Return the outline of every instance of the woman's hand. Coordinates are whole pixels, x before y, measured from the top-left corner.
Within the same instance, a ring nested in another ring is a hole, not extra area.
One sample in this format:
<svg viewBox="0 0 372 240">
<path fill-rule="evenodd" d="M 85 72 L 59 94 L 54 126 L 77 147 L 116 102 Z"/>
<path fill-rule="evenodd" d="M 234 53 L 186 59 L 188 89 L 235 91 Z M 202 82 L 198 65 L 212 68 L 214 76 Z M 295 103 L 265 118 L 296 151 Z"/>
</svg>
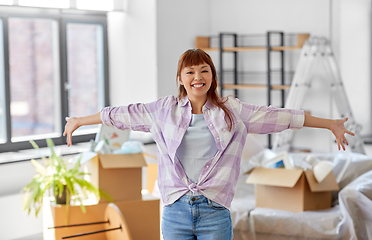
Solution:
<svg viewBox="0 0 372 240">
<path fill-rule="evenodd" d="M 348 134 L 354 136 L 354 133 L 350 131 L 345 128 L 344 124 L 348 119 L 348 118 L 332 120 L 333 119 L 328 119 L 315 117 L 307 114 L 305 114 L 305 118 L 304 125 L 306 127 L 323 128 L 328 129 L 333 133 L 336 139 L 339 151 L 341 148 L 341 146 L 344 151 L 345 147 L 344 142 L 347 146 L 348 145 L 348 141 L 346 139 L 345 134 Z"/>
<path fill-rule="evenodd" d="M 97 113 L 92 115 L 81 117 L 70 117 L 72 118 L 66 117 L 67 124 L 66 122 L 65 128 L 65 132 L 64 130 L 63 136 L 66 136 L 67 134 L 67 138 L 66 141 L 68 146 L 71 146 L 72 144 L 72 135 L 74 131 L 78 128 L 82 126 L 87 125 L 101 124 L 102 122 L 100 117 L 100 113 L 99 112 Z"/>
<path fill-rule="evenodd" d="M 342 149 L 345 150 L 344 142 L 346 145 L 350 145 L 349 144 L 345 136 L 345 134 L 348 134 L 354 136 L 354 133 L 350 131 L 345 128 L 344 123 L 349 119 L 347 118 L 343 118 L 345 119 L 341 119 L 333 120 L 333 123 L 331 124 L 329 129 L 331 130 L 335 137 L 337 142 L 338 148 L 338 150 L 340 150 L 342 146 Z"/>
<path fill-rule="evenodd" d="M 72 134 L 76 129 L 80 127 L 79 123 L 78 118 L 74 117 L 68 118 L 70 117 L 67 117 L 65 118 L 67 122 L 65 126 L 65 129 L 63 135 L 64 136 L 68 135 L 66 141 L 68 146 L 71 146 L 72 144 Z"/>
</svg>

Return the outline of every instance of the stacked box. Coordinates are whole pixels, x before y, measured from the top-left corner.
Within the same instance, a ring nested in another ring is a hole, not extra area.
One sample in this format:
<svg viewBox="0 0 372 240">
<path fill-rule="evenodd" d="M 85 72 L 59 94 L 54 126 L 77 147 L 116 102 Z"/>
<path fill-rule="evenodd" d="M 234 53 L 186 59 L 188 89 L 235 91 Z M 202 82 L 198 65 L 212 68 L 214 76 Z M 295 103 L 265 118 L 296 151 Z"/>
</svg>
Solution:
<svg viewBox="0 0 372 240">
<path fill-rule="evenodd" d="M 147 166 L 142 153 L 136 154 L 102 154 L 104 155 L 88 152 L 90 153 L 84 153 L 81 162 L 84 168 L 84 172 L 90 173 L 88 180 L 97 187 L 104 191 L 112 197 L 114 201 L 136 200 L 142 198 L 141 194 L 142 186 L 142 167 Z M 109 202 L 105 199 L 101 198 L 99 202 Z"/>
</svg>

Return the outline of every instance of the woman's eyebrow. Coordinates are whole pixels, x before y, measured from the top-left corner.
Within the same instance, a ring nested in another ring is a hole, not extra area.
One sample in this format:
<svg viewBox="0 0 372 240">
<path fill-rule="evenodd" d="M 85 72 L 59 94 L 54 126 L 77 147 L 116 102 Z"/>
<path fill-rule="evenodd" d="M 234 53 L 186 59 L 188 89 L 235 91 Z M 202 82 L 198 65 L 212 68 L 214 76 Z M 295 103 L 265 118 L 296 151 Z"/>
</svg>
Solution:
<svg viewBox="0 0 372 240">
<path fill-rule="evenodd" d="M 193 70 L 195 68 L 193 67 L 189 66 L 191 67 L 185 67 L 186 70 L 191 70 L 189 69 Z M 202 66 L 200 67 L 202 68 L 206 68 L 210 65 L 204 65 Z"/>
</svg>

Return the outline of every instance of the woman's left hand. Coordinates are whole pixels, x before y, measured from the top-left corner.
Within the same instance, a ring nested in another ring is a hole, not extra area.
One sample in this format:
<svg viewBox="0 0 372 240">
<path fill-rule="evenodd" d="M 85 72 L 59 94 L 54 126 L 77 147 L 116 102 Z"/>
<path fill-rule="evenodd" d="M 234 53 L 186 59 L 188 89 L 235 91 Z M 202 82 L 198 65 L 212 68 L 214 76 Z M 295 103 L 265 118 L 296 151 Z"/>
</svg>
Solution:
<svg viewBox="0 0 372 240">
<path fill-rule="evenodd" d="M 343 119 L 339 119 L 333 120 L 333 122 L 330 127 L 330 129 L 334 135 L 336 139 L 338 147 L 338 150 L 342 149 L 345 150 L 345 147 L 344 142 L 346 145 L 350 145 L 349 144 L 345 136 L 345 134 L 348 134 L 354 136 L 354 133 L 350 131 L 345 128 L 344 124 L 348 119 L 349 118 L 345 118 Z"/>
</svg>

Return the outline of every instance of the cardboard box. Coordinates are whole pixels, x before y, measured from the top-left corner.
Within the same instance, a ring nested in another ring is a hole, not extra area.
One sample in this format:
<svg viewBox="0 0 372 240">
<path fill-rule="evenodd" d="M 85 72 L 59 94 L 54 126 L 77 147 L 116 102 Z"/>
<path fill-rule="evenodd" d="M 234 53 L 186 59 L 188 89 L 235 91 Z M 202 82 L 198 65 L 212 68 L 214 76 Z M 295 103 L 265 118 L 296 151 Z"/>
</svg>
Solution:
<svg viewBox="0 0 372 240">
<path fill-rule="evenodd" d="M 102 155 L 91 152 L 84 153 L 81 161 L 84 168 L 84 172 L 90 173 L 87 177 L 89 181 L 112 197 L 114 201 L 136 200 L 141 199 L 142 181 L 142 167 L 147 165 L 142 153 L 136 154 L 106 154 Z M 107 200 L 101 197 L 100 202 L 108 202 Z"/>
<path fill-rule="evenodd" d="M 245 183 L 256 184 L 255 196 L 256 198 L 256 207 L 269 208 L 295 212 L 326 209 L 331 207 L 332 197 L 332 191 L 340 190 L 332 171 L 321 183 L 317 183 L 313 174 L 312 170 L 292 170 L 281 168 L 254 168 Z"/>
<path fill-rule="evenodd" d="M 133 240 L 160 240 L 160 199 L 155 199 L 153 200 L 133 201 L 129 201 L 115 202 L 115 203 L 121 211 L 125 219 L 129 229 L 132 239 Z"/>
<path fill-rule="evenodd" d="M 146 178 L 147 186 L 147 190 L 150 192 L 148 193 L 153 193 L 154 187 L 157 179 L 158 171 L 158 164 L 150 163 L 148 163 L 147 166 L 147 180 Z"/>
<path fill-rule="evenodd" d="M 132 240 L 160 240 L 160 200 L 155 198 L 151 198 L 146 200 L 120 201 L 114 203 L 119 209 L 127 224 Z M 53 229 L 48 229 L 49 227 L 66 225 L 66 205 L 57 205 L 48 203 L 44 205 L 43 211 L 44 239 L 49 240 L 58 240 L 64 237 L 83 233 L 99 231 L 105 229 L 105 223 L 99 224 Z M 109 203 L 98 203 L 100 204 L 86 206 L 86 213 L 82 213 L 80 206 L 69 206 L 68 225 L 86 223 L 103 222 L 107 221 L 104 216 L 106 208 Z M 75 239 L 84 240 L 110 240 L 107 236 L 106 232 L 83 236 L 80 236 Z"/>
<path fill-rule="evenodd" d="M 63 237 L 84 233 L 98 231 L 106 229 L 104 224 L 87 225 L 82 226 L 58 228 L 54 229 L 49 229 L 52 227 L 86 223 L 101 222 L 105 221 L 104 214 L 106 209 L 107 203 L 85 206 L 87 212 L 84 214 L 79 206 L 70 206 L 69 209 L 68 218 L 67 216 L 66 205 L 57 205 L 53 203 L 48 204 L 44 204 L 43 211 L 43 234 L 45 240 L 59 240 Z M 106 233 L 98 233 L 92 235 L 82 236 L 77 239 L 81 240 L 106 240 Z"/>
</svg>

